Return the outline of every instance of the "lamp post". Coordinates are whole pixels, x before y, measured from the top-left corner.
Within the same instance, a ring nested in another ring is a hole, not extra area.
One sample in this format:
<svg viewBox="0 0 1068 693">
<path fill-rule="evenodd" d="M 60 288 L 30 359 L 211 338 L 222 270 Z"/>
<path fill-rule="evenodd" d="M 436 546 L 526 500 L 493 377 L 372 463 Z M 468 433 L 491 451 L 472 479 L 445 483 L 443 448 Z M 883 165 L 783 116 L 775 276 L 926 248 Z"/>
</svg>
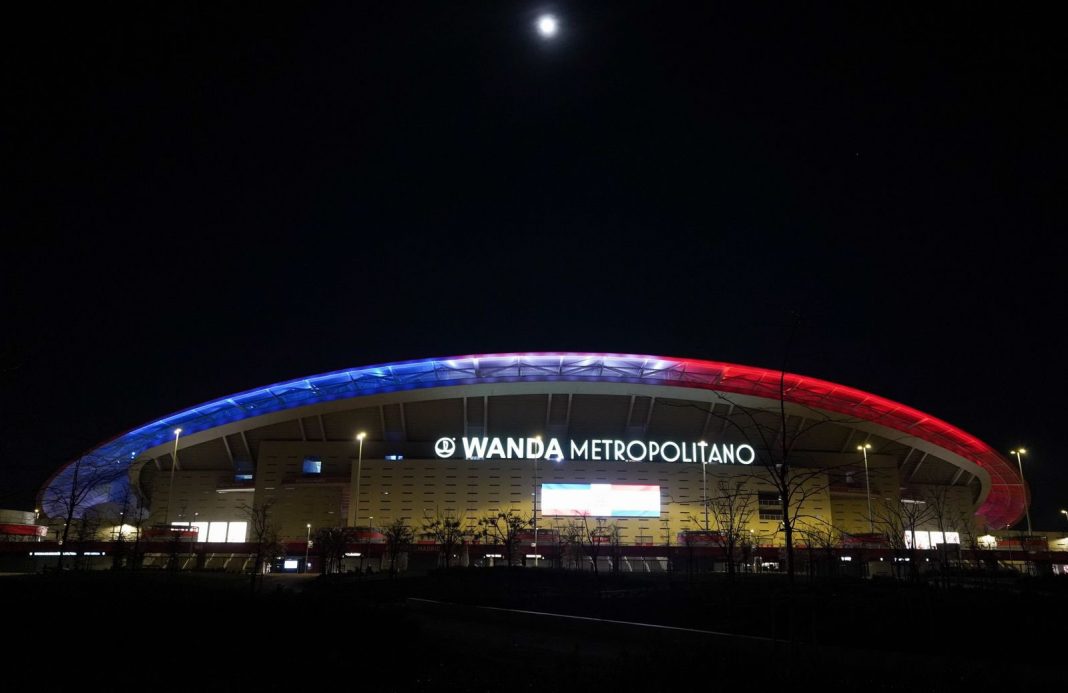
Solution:
<svg viewBox="0 0 1068 693">
<path fill-rule="evenodd" d="M 195 566 L 196 544 L 199 538 L 199 531 L 196 526 L 196 522 L 199 515 L 199 511 L 195 511 L 189 524 L 189 527 L 192 539 L 191 544 L 191 553 L 193 557 Z"/>
<path fill-rule="evenodd" d="M 307 522 L 306 527 L 307 532 L 306 537 L 306 547 L 304 567 L 304 572 L 307 573 L 308 571 L 308 565 L 310 546 L 311 545 L 310 538 L 310 534 L 311 524 Z"/>
<path fill-rule="evenodd" d="M 869 526 L 869 533 L 874 534 L 873 520 L 870 490 L 870 480 L 867 451 L 871 448 L 871 443 L 867 443 L 857 446 L 858 450 L 862 451 L 864 460 L 865 473 L 866 491 L 868 512 Z"/>
<path fill-rule="evenodd" d="M 1022 463 L 1021 456 L 1027 453 L 1024 448 L 1019 448 L 1009 452 L 1016 456 L 1020 473 L 1021 483 L 1024 491 L 1025 509 L 1027 524 L 1028 535 L 1030 536 L 1032 532 L 1031 520 L 1030 520 L 1028 496 L 1022 468 Z"/>
<path fill-rule="evenodd" d="M 359 505 L 362 465 L 362 452 L 363 442 L 366 436 L 366 432 L 359 432 L 356 437 L 358 444 L 358 461 L 356 485 L 356 494 L 354 512 L 354 527 L 358 527 L 359 513 Z"/>
<path fill-rule="evenodd" d="M 704 528 L 707 533 L 709 530 L 709 511 L 707 493 L 707 485 L 706 462 L 702 454 L 702 481 L 703 495 L 704 517 Z"/>
<path fill-rule="evenodd" d="M 538 565 L 538 551 L 537 544 L 538 536 L 537 513 L 537 501 L 538 497 L 537 490 L 537 463 L 538 455 L 532 455 L 533 461 L 534 481 L 533 504 L 533 541 L 532 545 L 534 556 L 534 563 L 536 568 Z M 539 453 L 541 450 L 541 435 L 533 437 L 539 444 Z"/>
<path fill-rule="evenodd" d="M 1068 521 L 1068 510 L 1065 510 L 1063 509 L 1059 511 L 1061 514 L 1065 516 L 1066 521 Z"/>
<path fill-rule="evenodd" d="M 173 488 L 175 467 L 177 466 L 178 442 L 182 429 L 177 427 L 174 432 L 175 437 L 169 485 L 167 509 L 164 520 L 164 524 L 169 526 L 170 520 L 169 512 L 173 501 Z"/>
</svg>

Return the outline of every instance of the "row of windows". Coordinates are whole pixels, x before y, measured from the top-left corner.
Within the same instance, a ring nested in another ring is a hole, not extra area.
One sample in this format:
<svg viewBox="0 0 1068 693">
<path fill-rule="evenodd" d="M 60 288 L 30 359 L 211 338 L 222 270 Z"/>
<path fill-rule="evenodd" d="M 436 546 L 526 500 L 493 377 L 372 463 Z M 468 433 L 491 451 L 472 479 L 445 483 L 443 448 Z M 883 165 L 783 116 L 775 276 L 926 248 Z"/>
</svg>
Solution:
<svg viewBox="0 0 1068 693">
<path fill-rule="evenodd" d="M 246 543 L 248 523 L 244 521 L 227 522 L 223 521 L 213 522 L 172 522 L 171 525 L 177 527 L 189 527 L 191 523 L 193 528 L 197 530 L 197 541 L 211 543 Z"/>
</svg>

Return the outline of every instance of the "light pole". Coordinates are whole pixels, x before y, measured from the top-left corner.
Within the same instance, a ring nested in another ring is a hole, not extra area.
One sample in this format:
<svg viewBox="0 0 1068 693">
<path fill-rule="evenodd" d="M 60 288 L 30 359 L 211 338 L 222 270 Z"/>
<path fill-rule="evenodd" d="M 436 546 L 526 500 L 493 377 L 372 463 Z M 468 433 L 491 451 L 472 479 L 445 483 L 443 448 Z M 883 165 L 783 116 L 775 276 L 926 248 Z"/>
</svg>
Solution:
<svg viewBox="0 0 1068 693">
<path fill-rule="evenodd" d="M 194 512 L 191 520 L 189 523 L 189 528 L 191 532 L 192 541 L 191 542 L 191 553 L 194 560 L 194 566 L 195 568 L 196 545 L 199 538 L 199 532 L 196 523 L 199 513 L 200 512 Z"/>
<path fill-rule="evenodd" d="M 1066 510 L 1062 509 L 1061 511 L 1060 509 L 1060 513 L 1065 516 L 1066 521 L 1068 521 L 1068 510 Z"/>
<path fill-rule="evenodd" d="M 1031 520 L 1030 520 L 1028 496 L 1022 468 L 1022 463 L 1021 456 L 1027 453 L 1026 449 L 1020 448 L 1013 450 L 1009 453 L 1016 456 L 1020 473 L 1021 485 L 1023 487 L 1025 504 L 1025 510 L 1027 521 L 1028 536 L 1030 536 L 1032 532 Z"/>
<path fill-rule="evenodd" d="M 538 497 L 537 490 L 537 455 L 532 455 L 533 461 L 534 481 L 533 504 L 533 541 L 532 545 L 534 556 L 535 568 L 538 564 L 538 551 L 537 544 L 538 536 L 537 513 L 537 501 Z M 539 435 L 534 437 L 534 440 L 538 442 L 540 451 L 541 436 Z"/>
<path fill-rule="evenodd" d="M 704 460 L 702 454 L 702 482 L 703 494 L 704 516 L 704 528 L 707 533 L 709 530 L 709 511 L 707 495 L 707 488 L 706 461 Z"/>
<path fill-rule="evenodd" d="M 306 527 L 307 532 L 306 537 L 306 547 L 304 567 L 304 572 L 307 573 L 308 571 L 308 565 L 310 546 L 311 545 L 310 538 L 310 534 L 311 524 L 307 522 Z"/>
<path fill-rule="evenodd" d="M 358 461 L 356 487 L 356 493 L 354 513 L 354 527 L 358 527 L 359 513 L 359 504 L 362 466 L 362 452 L 363 442 L 366 436 L 366 432 L 359 432 L 356 437 L 358 444 Z"/>
<path fill-rule="evenodd" d="M 177 466 L 178 444 L 179 437 L 182 431 L 182 428 L 176 428 L 174 432 L 175 437 L 169 486 L 168 496 L 167 511 L 165 515 L 164 524 L 169 526 L 170 522 L 170 517 L 169 513 L 173 500 L 173 488 L 175 467 Z"/>
<path fill-rule="evenodd" d="M 868 511 L 869 527 L 869 533 L 874 534 L 873 520 L 870 490 L 870 480 L 867 451 L 871 448 L 871 443 L 866 443 L 858 446 L 858 450 L 862 451 L 864 459 L 866 491 Z"/>
</svg>

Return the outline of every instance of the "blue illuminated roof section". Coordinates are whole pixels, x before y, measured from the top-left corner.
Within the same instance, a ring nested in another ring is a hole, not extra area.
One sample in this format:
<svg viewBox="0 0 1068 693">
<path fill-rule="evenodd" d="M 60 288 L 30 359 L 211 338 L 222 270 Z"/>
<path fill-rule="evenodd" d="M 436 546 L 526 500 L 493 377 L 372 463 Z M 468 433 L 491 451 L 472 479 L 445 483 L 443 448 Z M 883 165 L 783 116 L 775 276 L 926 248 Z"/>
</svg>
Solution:
<svg viewBox="0 0 1068 693">
<path fill-rule="evenodd" d="M 856 389 L 800 375 L 786 374 L 780 388 L 781 372 L 720 362 L 640 355 L 586 353 L 509 353 L 417 360 L 350 369 L 293 380 L 237 394 L 179 412 L 123 434 L 86 453 L 81 459 L 83 468 L 128 463 L 143 451 L 172 440 L 177 427 L 184 436 L 266 414 L 331 401 L 406 390 L 477 384 L 568 381 L 615 382 L 696 388 L 784 400 L 876 423 L 938 445 L 978 464 L 991 475 L 991 491 L 979 512 L 993 528 L 1011 524 L 1023 515 L 1026 491 L 1011 464 L 982 441 L 945 422 L 904 405 Z M 47 499 L 71 480 L 73 461 L 51 478 L 42 490 L 41 507 L 52 517 L 56 508 Z"/>
</svg>

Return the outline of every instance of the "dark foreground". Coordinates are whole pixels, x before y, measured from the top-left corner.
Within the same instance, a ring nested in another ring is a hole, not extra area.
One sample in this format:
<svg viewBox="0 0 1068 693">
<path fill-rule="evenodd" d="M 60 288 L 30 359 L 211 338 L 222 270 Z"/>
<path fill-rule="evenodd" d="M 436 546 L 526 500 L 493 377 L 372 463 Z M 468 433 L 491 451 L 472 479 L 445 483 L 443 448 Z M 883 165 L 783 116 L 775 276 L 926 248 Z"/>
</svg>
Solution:
<svg viewBox="0 0 1068 693">
<path fill-rule="evenodd" d="M 1068 621 L 1068 582 L 1061 580 L 1004 585 L 935 587 L 859 581 L 800 583 L 791 592 L 781 576 L 749 576 L 732 584 L 717 576 L 646 579 L 545 571 L 461 569 L 393 580 L 380 577 L 326 579 L 307 576 L 269 576 L 253 595 L 247 578 L 223 574 L 71 573 L 0 578 L 6 690 L 56 690 L 93 684 L 110 689 L 224 691 L 335 688 L 389 691 L 610 690 L 619 691 L 723 688 L 795 690 L 807 684 L 825 690 L 986 690 L 1061 683 L 1066 680 L 1064 626 Z"/>
</svg>

